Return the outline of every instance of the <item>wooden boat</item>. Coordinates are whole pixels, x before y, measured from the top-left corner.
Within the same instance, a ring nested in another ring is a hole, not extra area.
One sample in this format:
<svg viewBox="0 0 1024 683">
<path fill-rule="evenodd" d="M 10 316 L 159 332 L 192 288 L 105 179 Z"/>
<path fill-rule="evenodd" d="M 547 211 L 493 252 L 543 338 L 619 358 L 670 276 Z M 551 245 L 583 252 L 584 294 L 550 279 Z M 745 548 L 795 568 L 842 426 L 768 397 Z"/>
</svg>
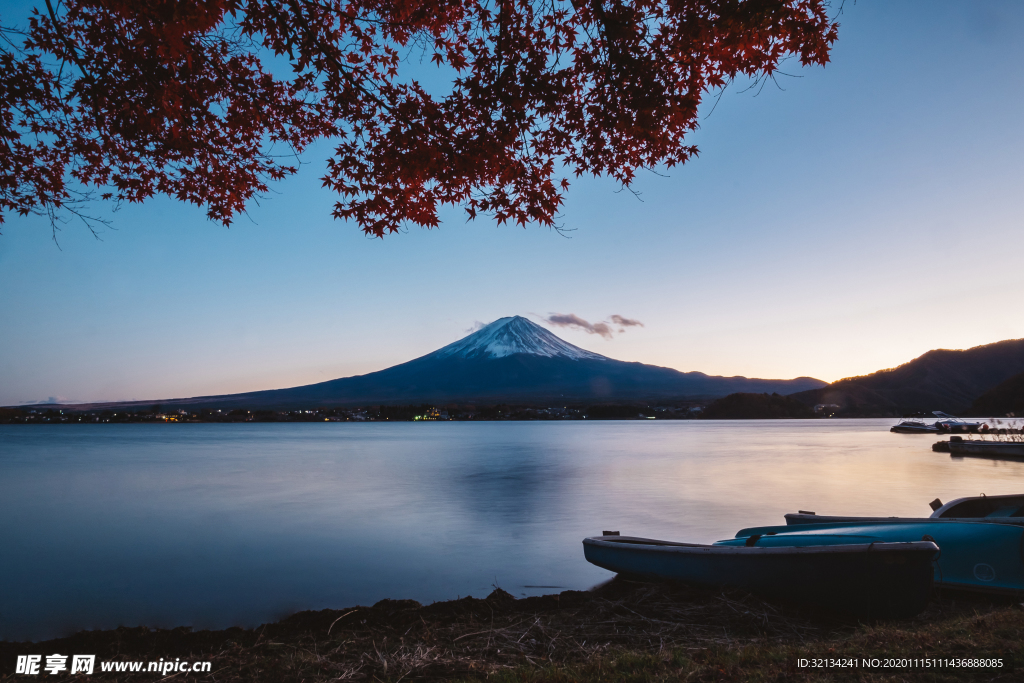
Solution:
<svg viewBox="0 0 1024 683">
<path fill-rule="evenodd" d="M 853 543 L 832 543 L 829 536 L 812 537 L 794 534 L 764 541 L 761 537 L 744 539 L 737 545 L 731 543 L 732 539 L 713 545 L 690 544 L 614 535 L 587 538 L 583 541 L 585 557 L 591 563 L 617 573 L 641 577 L 668 579 L 709 586 L 733 586 L 768 597 L 794 601 L 849 613 L 865 618 L 910 617 L 922 611 L 930 598 L 933 577 L 932 562 L 938 549 L 934 543 L 917 539 L 912 542 L 880 542 L 867 539 Z"/>
<path fill-rule="evenodd" d="M 982 522 L 1003 524 L 1024 525 L 1024 494 L 989 496 L 980 496 L 959 498 L 945 504 L 936 498 L 930 505 L 933 511 L 929 517 L 917 518 L 858 516 L 830 516 L 802 510 L 797 513 L 789 513 L 785 515 L 787 525 L 851 523 L 913 523 L 936 522 Z"/>
<path fill-rule="evenodd" d="M 1019 595 L 1024 594 L 1024 527 L 1017 525 L 991 524 L 972 522 L 932 522 L 921 523 L 890 523 L 886 524 L 844 523 L 747 528 L 739 531 L 732 545 L 741 545 L 757 536 L 760 546 L 791 542 L 794 537 L 806 536 L 817 544 L 824 535 L 834 543 L 863 544 L 868 538 L 885 544 L 924 540 L 932 541 L 941 549 L 934 565 L 934 582 L 938 586 L 975 591 Z"/>
</svg>

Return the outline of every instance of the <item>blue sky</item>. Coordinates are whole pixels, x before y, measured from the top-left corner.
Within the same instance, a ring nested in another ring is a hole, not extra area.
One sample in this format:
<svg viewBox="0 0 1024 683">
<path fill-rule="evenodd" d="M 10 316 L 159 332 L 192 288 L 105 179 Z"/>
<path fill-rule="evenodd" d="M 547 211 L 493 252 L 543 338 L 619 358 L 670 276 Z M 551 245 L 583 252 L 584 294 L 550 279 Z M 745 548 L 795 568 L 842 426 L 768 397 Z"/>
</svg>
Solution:
<svg viewBox="0 0 1024 683">
<path fill-rule="evenodd" d="M 595 323 L 617 313 L 644 323 L 610 339 L 567 328 L 551 328 L 572 343 L 611 357 L 715 374 L 779 378 L 808 375 L 829 381 L 900 364 L 932 348 L 962 348 L 1023 336 L 1024 235 L 1021 203 L 1024 150 L 1024 4 L 860 1 L 846 3 L 832 63 L 824 69 L 785 69 L 798 75 L 755 93 L 730 88 L 693 138 L 701 157 L 665 177 L 643 172 L 635 186 L 643 201 L 603 179 L 576 179 L 561 217 L 569 238 L 542 227 L 497 226 L 485 218 L 468 224 L 460 210 L 447 211 L 441 227 L 374 240 L 329 215 L 335 198 L 319 186 L 329 145 L 309 149 L 302 169 L 229 229 L 207 221 L 203 211 L 162 198 L 120 210 L 100 242 L 76 225 L 67 226 L 55 248 L 45 220 L 9 217 L 0 244 L 0 406 L 57 397 L 75 401 L 153 399 L 293 386 L 381 369 L 427 353 L 464 335 L 475 324 L 518 313 L 539 322 L 550 313 L 571 313 Z"/>
</svg>

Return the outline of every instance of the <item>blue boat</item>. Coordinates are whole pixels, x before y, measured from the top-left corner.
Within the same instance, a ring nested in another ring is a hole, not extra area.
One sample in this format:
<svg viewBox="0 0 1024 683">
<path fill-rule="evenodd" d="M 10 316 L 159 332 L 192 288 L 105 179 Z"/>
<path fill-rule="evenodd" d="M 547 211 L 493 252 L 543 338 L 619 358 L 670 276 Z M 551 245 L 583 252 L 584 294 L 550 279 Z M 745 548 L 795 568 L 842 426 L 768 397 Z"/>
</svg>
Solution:
<svg viewBox="0 0 1024 683">
<path fill-rule="evenodd" d="M 818 515 L 814 512 L 802 511 L 785 514 L 785 520 L 788 525 L 849 523 L 872 524 L 889 523 L 904 524 L 914 522 L 980 522 L 1024 525 L 1024 495 L 1020 494 L 989 496 L 983 495 L 959 498 L 944 504 L 937 498 L 930 505 L 933 511 L 929 517 L 886 517 Z"/>
<path fill-rule="evenodd" d="M 808 544 L 830 543 L 856 545 L 871 541 L 875 542 L 894 543 L 925 540 L 934 542 L 941 551 L 934 564 L 934 581 L 937 586 L 975 591 L 1016 595 L 1024 594 L 1024 526 L 988 523 L 931 521 L 904 523 L 855 523 L 848 522 L 744 528 L 732 539 L 719 544 L 744 547 L 755 537 L 759 546 L 774 547 L 777 543 L 790 547 L 796 538 L 805 538 Z"/>
<path fill-rule="evenodd" d="M 603 536 L 588 538 L 583 541 L 586 560 L 598 566 L 626 576 L 675 580 L 707 586 L 740 588 L 769 598 L 788 600 L 849 613 L 862 618 L 901 618 L 915 615 L 924 609 L 930 597 L 933 578 L 932 560 L 939 552 L 935 543 L 918 538 L 911 541 L 890 542 L 868 539 L 853 541 L 847 536 L 834 543 L 835 536 L 827 534 L 814 538 L 800 534 L 772 536 L 768 541 L 761 535 L 703 545 L 612 535 L 607 532 Z"/>
</svg>

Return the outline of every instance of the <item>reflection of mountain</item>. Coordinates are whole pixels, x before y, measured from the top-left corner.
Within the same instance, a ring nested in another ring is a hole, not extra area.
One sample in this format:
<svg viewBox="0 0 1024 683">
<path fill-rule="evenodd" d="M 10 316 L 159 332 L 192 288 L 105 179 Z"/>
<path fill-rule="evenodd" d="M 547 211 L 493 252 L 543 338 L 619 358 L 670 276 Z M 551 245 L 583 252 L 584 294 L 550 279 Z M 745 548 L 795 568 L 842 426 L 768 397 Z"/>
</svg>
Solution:
<svg viewBox="0 0 1024 683">
<path fill-rule="evenodd" d="M 965 350 L 934 350 L 896 368 L 879 371 L 869 375 L 841 380 L 820 389 L 795 393 L 793 397 L 808 405 L 821 404 L 838 404 L 842 413 L 850 415 L 897 415 L 915 412 L 939 410 L 954 413 L 964 412 L 979 396 L 1014 375 L 1024 372 L 1024 339 L 1004 341 Z"/>
<path fill-rule="evenodd" d="M 770 380 L 715 376 L 611 359 L 568 343 L 531 321 L 517 316 L 497 320 L 465 338 L 420 358 L 377 372 L 288 389 L 160 401 L 161 406 L 195 406 L 211 408 L 291 408 L 320 406 L 468 402 L 596 401 L 630 399 L 661 399 L 683 397 L 714 397 L 742 391 L 790 393 L 824 386 L 822 381 L 805 377 L 789 380 Z"/>
<path fill-rule="evenodd" d="M 572 476 L 571 469 L 565 466 L 562 453 L 551 447 L 516 446 L 495 443 L 487 457 L 470 457 L 463 462 L 461 471 L 453 475 L 446 486 L 454 491 L 453 499 L 476 520 L 497 527 L 515 527 L 551 519 L 564 502 L 561 488 Z"/>
</svg>

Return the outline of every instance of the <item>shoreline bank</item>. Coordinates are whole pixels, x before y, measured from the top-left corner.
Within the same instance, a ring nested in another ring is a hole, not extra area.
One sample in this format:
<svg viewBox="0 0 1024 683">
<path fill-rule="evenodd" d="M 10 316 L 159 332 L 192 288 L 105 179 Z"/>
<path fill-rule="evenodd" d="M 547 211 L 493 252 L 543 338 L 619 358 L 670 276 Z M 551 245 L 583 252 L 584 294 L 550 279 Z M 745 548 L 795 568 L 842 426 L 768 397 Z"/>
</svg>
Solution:
<svg viewBox="0 0 1024 683">
<path fill-rule="evenodd" d="M 1004 657 L 1003 669 L 914 669 L 869 671 L 862 668 L 828 671 L 828 680 L 903 681 L 1015 680 L 1024 668 L 1024 609 L 1018 601 L 949 593 L 937 595 L 926 611 L 914 619 L 863 625 L 839 616 L 773 603 L 736 591 L 715 591 L 664 583 L 639 583 L 616 578 L 592 590 L 517 599 L 498 588 L 485 599 L 469 598 L 423 605 L 411 600 L 384 600 L 370 607 L 300 612 L 280 621 L 251 629 L 231 628 L 219 631 L 153 630 L 143 627 L 80 632 L 68 637 L 36 643 L 0 642 L 0 681 L 27 680 L 14 672 L 18 655 L 75 655 L 97 655 L 93 675 L 64 676 L 63 680 L 159 680 L 160 673 L 101 672 L 101 662 L 210 661 L 209 673 L 187 673 L 187 681 L 306 681 L 366 680 L 387 683 L 414 680 L 560 681 L 581 680 L 630 681 L 821 680 L 823 671 L 799 666 L 799 660 L 826 657 Z"/>
</svg>

